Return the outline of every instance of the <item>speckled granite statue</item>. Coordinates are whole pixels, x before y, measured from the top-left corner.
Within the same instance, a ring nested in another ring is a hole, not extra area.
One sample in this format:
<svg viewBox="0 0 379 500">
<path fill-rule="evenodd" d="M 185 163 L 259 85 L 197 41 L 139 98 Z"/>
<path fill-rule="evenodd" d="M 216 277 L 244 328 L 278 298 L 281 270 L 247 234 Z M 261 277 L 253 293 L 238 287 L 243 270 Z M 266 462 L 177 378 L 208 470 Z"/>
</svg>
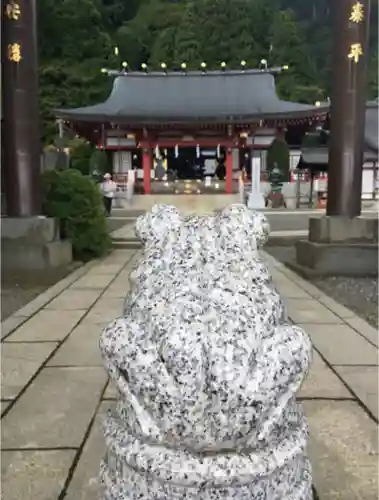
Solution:
<svg viewBox="0 0 379 500">
<path fill-rule="evenodd" d="M 109 500 L 311 500 L 311 468 L 306 454 L 307 425 L 295 396 L 307 372 L 311 359 L 311 345 L 307 335 L 299 328 L 288 323 L 283 304 L 272 283 L 268 270 L 258 254 L 267 239 L 270 226 L 263 214 L 251 212 L 242 205 L 231 205 L 215 216 L 184 217 L 172 206 L 157 206 L 137 220 L 136 231 L 146 246 L 140 264 L 131 274 L 132 289 L 126 300 L 124 316 L 111 323 L 101 335 L 101 349 L 106 367 L 118 390 L 119 397 L 116 411 L 108 415 L 105 425 L 107 453 L 101 467 L 102 499 Z"/>
</svg>

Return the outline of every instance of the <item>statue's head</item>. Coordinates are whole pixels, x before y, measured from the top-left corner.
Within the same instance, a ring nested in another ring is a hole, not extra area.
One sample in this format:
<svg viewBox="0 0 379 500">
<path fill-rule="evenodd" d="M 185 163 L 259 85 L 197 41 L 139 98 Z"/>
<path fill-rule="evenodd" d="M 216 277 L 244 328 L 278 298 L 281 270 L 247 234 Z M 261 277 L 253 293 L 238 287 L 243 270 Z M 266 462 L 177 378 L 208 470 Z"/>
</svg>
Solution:
<svg viewBox="0 0 379 500">
<path fill-rule="evenodd" d="M 269 223 L 264 214 L 252 211 L 242 204 L 234 204 L 227 207 L 216 216 L 190 216 L 182 217 L 177 208 L 169 205 L 155 205 L 150 212 L 138 218 L 136 224 L 136 234 L 147 248 L 153 245 L 163 245 L 168 236 L 175 240 L 174 235 L 188 231 L 189 234 L 194 233 L 198 236 L 209 236 L 215 231 L 214 236 L 224 239 L 231 243 L 235 243 L 237 247 L 250 245 L 252 250 L 263 247 L 267 241 L 269 233 Z"/>
<path fill-rule="evenodd" d="M 131 274 L 131 281 L 144 289 L 144 293 L 153 294 L 164 281 L 177 288 L 190 279 L 194 287 L 213 289 L 219 286 L 218 279 L 222 279 L 225 284 L 230 281 L 236 280 L 240 273 L 245 270 L 244 287 L 249 287 L 248 278 L 253 279 L 255 284 L 267 283 L 270 279 L 267 269 L 260 258 L 259 251 L 267 241 L 269 233 L 269 224 L 264 214 L 252 211 L 243 205 L 235 204 L 227 207 L 216 215 L 197 216 L 197 215 L 182 216 L 175 207 L 167 205 L 157 205 L 148 213 L 138 218 L 136 225 L 136 233 L 144 245 L 144 253 L 140 264 Z"/>
<path fill-rule="evenodd" d="M 135 228 L 136 234 L 144 244 L 148 246 L 156 244 L 164 240 L 165 237 L 173 230 L 179 227 L 182 222 L 182 219 L 180 214 L 176 207 L 168 205 L 155 205 L 147 214 L 140 216 L 137 220 Z"/>
<path fill-rule="evenodd" d="M 218 217 L 218 225 L 225 242 L 239 246 L 250 247 L 252 251 L 263 247 L 267 241 L 270 229 L 268 221 L 264 214 L 262 213 L 249 210 L 245 205 L 239 204 L 235 204 L 229 206 L 222 210 Z"/>
</svg>

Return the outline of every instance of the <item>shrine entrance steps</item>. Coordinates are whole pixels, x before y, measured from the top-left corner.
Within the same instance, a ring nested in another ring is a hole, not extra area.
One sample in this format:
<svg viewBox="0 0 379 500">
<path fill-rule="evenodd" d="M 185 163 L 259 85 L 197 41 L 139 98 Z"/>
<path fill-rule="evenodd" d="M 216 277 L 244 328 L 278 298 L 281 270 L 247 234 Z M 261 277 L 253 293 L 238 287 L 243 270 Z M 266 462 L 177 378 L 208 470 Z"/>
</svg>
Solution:
<svg viewBox="0 0 379 500">
<path fill-rule="evenodd" d="M 219 210 L 231 203 L 240 203 L 240 195 L 236 194 L 221 194 L 213 194 L 209 195 L 205 194 L 162 194 L 140 195 L 134 195 L 131 204 L 124 202 L 124 208 L 139 212 L 144 212 L 150 210 L 155 204 L 167 204 L 176 206 L 183 214 L 212 214 L 215 210 Z"/>
</svg>

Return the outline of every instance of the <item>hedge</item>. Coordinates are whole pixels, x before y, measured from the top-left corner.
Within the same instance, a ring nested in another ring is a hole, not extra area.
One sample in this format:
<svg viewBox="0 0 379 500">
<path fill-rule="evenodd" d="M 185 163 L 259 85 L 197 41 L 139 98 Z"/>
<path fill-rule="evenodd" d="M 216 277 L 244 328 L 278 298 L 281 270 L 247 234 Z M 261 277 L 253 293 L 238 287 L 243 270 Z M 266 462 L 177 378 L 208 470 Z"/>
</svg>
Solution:
<svg viewBox="0 0 379 500">
<path fill-rule="evenodd" d="M 78 170 L 69 169 L 62 171 L 47 171 L 42 174 L 43 204 L 43 213 L 47 216 L 56 218 L 60 221 L 61 237 L 72 241 L 74 259 L 86 261 L 103 255 L 111 248 L 111 239 L 108 233 L 107 222 L 102 199 L 98 187 L 89 177 L 83 176 Z"/>
</svg>

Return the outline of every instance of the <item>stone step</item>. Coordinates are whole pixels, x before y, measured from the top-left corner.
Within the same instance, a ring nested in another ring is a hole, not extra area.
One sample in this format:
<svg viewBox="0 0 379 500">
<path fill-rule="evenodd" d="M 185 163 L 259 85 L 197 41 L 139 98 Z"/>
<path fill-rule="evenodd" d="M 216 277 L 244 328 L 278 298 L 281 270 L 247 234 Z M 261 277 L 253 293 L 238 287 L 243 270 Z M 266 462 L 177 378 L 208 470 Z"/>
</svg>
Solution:
<svg viewBox="0 0 379 500">
<path fill-rule="evenodd" d="M 140 240 L 136 239 L 123 239 L 119 238 L 121 239 L 113 239 L 112 242 L 112 247 L 115 249 L 140 249 L 142 248 L 142 244 Z"/>
<path fill-rule="evenodd" d="M 293 245 L 302 238 L 307 238 L 307 232 L 303 231 L 278 231 L 276 232 L 272 232 L 267 243 L 268 246 L 291 246 Z M 129 237 L 113 236 L 112 239 L 112 247 L 119 249 L 138 249 L 142 248 L 142 243 L 138 238 L 134 237 Z"/>
</svg>

